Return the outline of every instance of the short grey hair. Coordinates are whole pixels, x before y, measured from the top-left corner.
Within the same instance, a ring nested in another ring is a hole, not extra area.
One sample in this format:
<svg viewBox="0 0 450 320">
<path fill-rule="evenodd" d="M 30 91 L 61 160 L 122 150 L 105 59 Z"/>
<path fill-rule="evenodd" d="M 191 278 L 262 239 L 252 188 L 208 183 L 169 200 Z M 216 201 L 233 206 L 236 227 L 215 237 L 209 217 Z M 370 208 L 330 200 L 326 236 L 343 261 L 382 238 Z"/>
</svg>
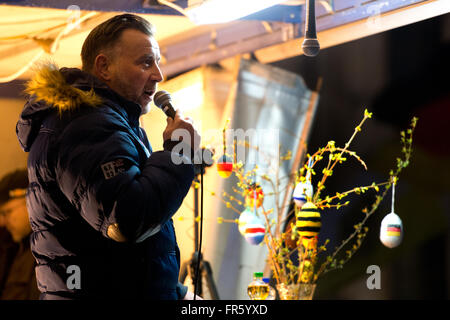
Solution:
<svg viewBox="0 0 450 320">
<path fill-rule="evenodd" d="M 140 31 L 149 36 L 154 36 L 155 30 L 152 24 L 143 18 L 133 14 L 121 14 L 113 17 L 96 26 L 89 34 L 83 44 L 81 52 L 82 65 L 82 69 L 87 72 L 91 72 L 94 66 L 95 60 L 98 54 L 105 50 L 109 50 L 116 44 L 124 30 L 129 29 L 134 29 Z"/>
</svg>

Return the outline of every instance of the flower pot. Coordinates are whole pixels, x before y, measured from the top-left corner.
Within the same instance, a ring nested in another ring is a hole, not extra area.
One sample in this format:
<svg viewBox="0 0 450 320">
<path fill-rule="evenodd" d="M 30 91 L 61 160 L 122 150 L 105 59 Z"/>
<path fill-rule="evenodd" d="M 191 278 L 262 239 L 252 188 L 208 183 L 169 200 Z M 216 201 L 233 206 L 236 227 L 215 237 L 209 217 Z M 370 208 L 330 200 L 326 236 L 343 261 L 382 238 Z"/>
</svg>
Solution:
<svg viewBox="0 0 450 320">
<path fill-rule="evenodd" d="M 283 283 L 276 285 L 279 296 L 281 300 L 312 300 L 316 286 L 316 284 L 293 284 L 287 285 Z"/>
</svg>

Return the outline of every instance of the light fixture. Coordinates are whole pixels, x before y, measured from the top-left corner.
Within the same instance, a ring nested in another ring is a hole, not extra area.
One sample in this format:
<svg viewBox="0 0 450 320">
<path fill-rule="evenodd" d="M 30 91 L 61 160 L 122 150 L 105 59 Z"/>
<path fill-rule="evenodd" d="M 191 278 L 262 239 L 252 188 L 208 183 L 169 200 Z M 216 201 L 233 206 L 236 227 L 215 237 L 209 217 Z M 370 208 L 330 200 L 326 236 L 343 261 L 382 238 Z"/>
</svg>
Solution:
<svg viewBox="0 0 450 320">
<path fill-rule="evenodd" d="M 159 3 L 170 7 L 180 12 L 188 17 L 196 24 L 212 24 L 223 23 L 238 19 L 267 8 L 286 1 L 287 0 L 213 0 L 195 1 L 195 4 L 191 5 L 184 9 L 177 5 L 167 0 L 158 0 Z"/>
</svg>

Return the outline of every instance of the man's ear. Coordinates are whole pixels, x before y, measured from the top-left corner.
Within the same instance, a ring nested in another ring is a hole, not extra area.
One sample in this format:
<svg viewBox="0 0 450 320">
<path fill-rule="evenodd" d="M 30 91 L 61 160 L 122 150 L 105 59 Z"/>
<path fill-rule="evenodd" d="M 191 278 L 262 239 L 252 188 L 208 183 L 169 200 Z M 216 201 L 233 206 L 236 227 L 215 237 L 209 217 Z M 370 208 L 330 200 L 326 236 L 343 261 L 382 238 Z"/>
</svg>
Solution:
<svg viewBox="0 0 450 320">
<path fill-rule="evenodd" d="M 111 62 L 109 57 L 102 53 L 99 53 L 95 59 L 94 64 L 94 74 L 100 79 L 106 82 L 108 82 L 111 78 Z"/>
</svg>

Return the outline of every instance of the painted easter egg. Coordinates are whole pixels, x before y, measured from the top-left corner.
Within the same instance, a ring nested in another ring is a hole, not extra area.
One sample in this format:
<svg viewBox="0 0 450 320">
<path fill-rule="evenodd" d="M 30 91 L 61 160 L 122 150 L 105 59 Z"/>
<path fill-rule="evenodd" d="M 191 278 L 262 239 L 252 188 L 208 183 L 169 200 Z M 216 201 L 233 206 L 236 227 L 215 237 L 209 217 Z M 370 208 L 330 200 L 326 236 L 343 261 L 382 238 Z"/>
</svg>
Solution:
<svg viewBox="0 0 450 320">
<path fill-rule="evenodd" d="M 391 212 L 383 218 L 381 223 L 380 234 L 380 240 L 386 247 L 391 248 L 397 247 L 401 242 L 403 238 L 403 229 L 402 222 L 399 216 L 393 212 Z"/>
<path fill-rule="evenodd" d="M 256 219 L 253 220 L 246 224 L 244 237 L 247 242 L 253 245 L 257 245 L 261 243 L 263 241 L 265 234 L 265 228 L 263 223 L 255 216 Z"/>
<path fill-rule="evenodd" d="M 309 182 L 299 182 L 296 186 L 293 193 L 293 198 L 296 205 L 300 208 L 301 208 L 304 203 L 308 201 L 308 198 L 311 199 L 313 195 L 313 188 L 311 183 Z"/>
<path fill-rule="evenodd" d="M 230 158 L 225 155 L 224 155 L 218 160 L 217 164 L 217 168 L 219 175 L 223 178 L 227 178 L 232 174 L 233 168 L 233 162 Z"/>
<path fill-rule="evenodd" d="M 262 189 L 260 185 L 255 183 L 245 190 L 245 203 L 246 207 L 253 208 L 254 208 L 255 204 L 255 199 L 256 201 L 256 206 L 257 208 L 261 207 L 262 204 L 264 199 L 264 194 Z"/>
<path fill-rule="evenodd" d="M 238 221 L 238 228 L 240 233 L 244 236 L 245 236 L 245 230 L 246 226 L 248 223 L 256 218 L 255 213 L 250 208 L 246 208 L 240 215 Z"/>
</svg>

